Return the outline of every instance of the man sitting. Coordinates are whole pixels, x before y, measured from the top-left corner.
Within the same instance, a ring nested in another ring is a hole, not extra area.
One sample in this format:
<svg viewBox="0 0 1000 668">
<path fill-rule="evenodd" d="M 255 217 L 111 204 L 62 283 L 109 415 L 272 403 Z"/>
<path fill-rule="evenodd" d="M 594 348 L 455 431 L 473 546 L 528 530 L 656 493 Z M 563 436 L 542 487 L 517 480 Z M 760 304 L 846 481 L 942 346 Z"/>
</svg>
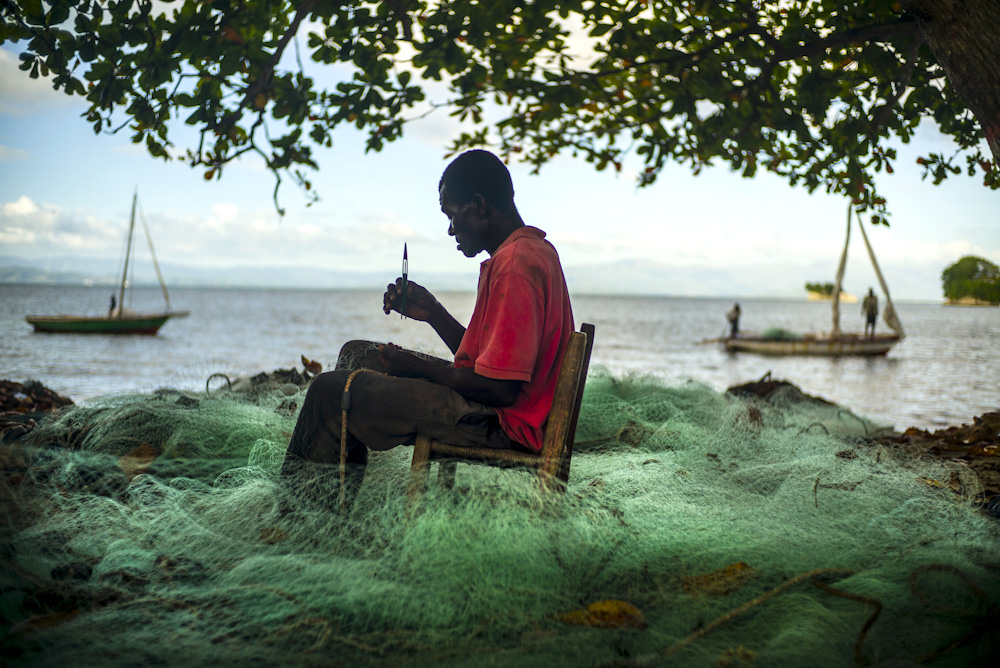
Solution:
<svg viewBox="0 0 1000 668">
<path fill-rule="evenodd" d="M 458 250 L 471 259 L 485 250 L 491 256 L 481 264 L 475 308 L 467 329 L 455 320 L 426 288 L 410 282 L 400 279 L 386 288 L 382 309 L 430 324 L 455 356 L 452 363 L 420 355 L 392 346 L 350 342 L 342 349 L 336 369 L 315 378 L 309 387 L 281 469 L 284 476 L 333 474 L 311 464 L 335 465 L 340 463 L 342 396 L 353 369 L 368 368 L 382 373 L 358 373 L 351 381 L 346 443 L 350 477 L 348 491 L 355 493 L 363 476 L 369 450 L 387 450 L 401 444 L 412 444 L 419 433 L 459 446 L 511 448 L 537 453 L 541 449 L 543 428 L 550 410 L 558 375 L 574 324 L 569 297 L 558 255 L 541 230 L 525 225 L 514 204 L 511 176 L 501 161 L 488 151 L 475 150 L 464 153 L 447 166 L 439 182 L 440 206 L 449 220 L 448 234 L 456 238 Z"/>
</svg>

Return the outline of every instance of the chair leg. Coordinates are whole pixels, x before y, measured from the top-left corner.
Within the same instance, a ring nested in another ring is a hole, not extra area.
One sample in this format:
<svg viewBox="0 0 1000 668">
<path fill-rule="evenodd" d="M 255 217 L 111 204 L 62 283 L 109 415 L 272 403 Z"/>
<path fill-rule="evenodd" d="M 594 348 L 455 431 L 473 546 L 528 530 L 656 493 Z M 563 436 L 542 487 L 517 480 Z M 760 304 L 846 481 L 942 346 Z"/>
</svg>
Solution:
<svg viewBox="0 0 1000 668">
<path fill-rule="evenodd" d="M 425 490 L 429 465 L 431 438 L 418 434 L 414 446 L 413 458 L 411 462 L 410 477 L 407 492 L 407 512 L 411 512 Z"/>
<path fill-rule="evenodd" d="M 543 495 L 547 495 L 551 493 L 563 493 L 567 490 L 565 483 L 557 477 L 546 472 L 542 469 L 538 469 L 537 474 L 537 479 L 539 488 Z"/>
<path fill-rule="evenodd" d="M 452 460 L 444 460 L 440 462 L 439 479 L 440 484 L 447 489 L 453 489 L 455 483 L 457 463 Z"/>
</svg>

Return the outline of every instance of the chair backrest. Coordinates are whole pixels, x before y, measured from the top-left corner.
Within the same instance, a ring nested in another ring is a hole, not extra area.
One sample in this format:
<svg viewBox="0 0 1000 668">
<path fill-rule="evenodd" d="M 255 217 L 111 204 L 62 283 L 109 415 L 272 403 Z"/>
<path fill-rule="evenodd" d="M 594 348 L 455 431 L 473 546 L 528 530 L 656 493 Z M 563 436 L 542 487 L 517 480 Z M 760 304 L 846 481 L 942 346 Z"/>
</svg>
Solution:
<svg viewBox="0 0 1000 668">
<path fill-rule="evenodd" d="M 542 467 L 545 472 L 557 477 L 565 483 L 568 479 L 569 464 L 572 453 L 572 448 L 589 366 L 595 332 L 595 326 L 585 322 L 581 327 L 581 331 L 572 333 L 561 367 L 552 404 L 546 426 L 541 453 L 544 460 Z"/>
</svg>

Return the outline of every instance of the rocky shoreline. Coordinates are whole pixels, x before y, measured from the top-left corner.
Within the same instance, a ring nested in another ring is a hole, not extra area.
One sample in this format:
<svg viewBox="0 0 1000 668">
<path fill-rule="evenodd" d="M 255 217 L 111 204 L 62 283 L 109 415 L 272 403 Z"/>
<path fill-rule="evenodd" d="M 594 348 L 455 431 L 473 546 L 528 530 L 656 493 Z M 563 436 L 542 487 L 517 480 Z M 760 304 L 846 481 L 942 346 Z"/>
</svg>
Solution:
<svg viewBox="0 0 1000 668">
<path fill-rule="evenodd" d="M 966 468 L 976 475 L 982 489 L 975 498 L 976 503 L 990 516 L 1000 519 L 1000 410 L 974 417 L 972 423 L 933 431 L 911 427 L 901 433 L 890 429 L 879 430 L 869 435 L 867 443 L 869 447 L 887 447 L 904 456 L 920 459 L 932 458 Z M 13 445 L 48 416 L 74 404 L 71 399 L 58 394 L 37 381 L 19 382 L 0 380 L 0 475 L 6 483 L 19 472 L 11 456 Z M 729 388 L 728 393 L 767 402 L 780 394 L 784 401 L 808 401 L 832 404 L 824 399 L 807 395 L 787 381 L 763 379 L 759 381 Z M 272 387 L 294 385 L 305 388 L 315 371 L 307 366 L 304 372 L 280 369 L 268 374 L 264 373 L 242 382 L 242 387 L 251 394 Z M 956 492 L 960 476 L 954 475 L 953 480 L 941 481 L 940 485 L 952 487 Z M 753 402 L 748 417 L 753 420 Z"/>
</svg>

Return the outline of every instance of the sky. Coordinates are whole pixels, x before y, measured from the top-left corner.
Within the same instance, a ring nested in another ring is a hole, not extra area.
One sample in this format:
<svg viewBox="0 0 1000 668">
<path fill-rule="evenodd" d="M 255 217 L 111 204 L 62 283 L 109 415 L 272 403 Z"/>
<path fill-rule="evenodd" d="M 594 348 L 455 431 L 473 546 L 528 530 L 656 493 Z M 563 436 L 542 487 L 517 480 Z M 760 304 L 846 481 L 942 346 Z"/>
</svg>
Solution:
<svg viewBox="0 0 1000 668">
<path fill-rule="evenodd" d="M 437 200 L 437 182 L 447 162 L 446 148 L 460 130 L 444 111 L 407 126 L 403 138 L 377 153 L 364 154 L 364 137 L 352 128 L 339 130 L 332 149 L 319 149 L 319 171 L 310 176 L 322 199 L 312 206 L 287 179 L 279 195 L 287 215 L 278 217 L 272 199 L 274 180 L 258 158 L 227 166 L 221 181 L 204 181 L 202 171 L 152 158 L 126 134 L 96 136 L 81 115 L 86 105 L 17 70 L 17 54 L 6 45 L 0 48 L 0 262 L 36 266 L 52 258 L 103 259 L 113 274 L 119 262 L 133 191 L 137 189 L 168 284 L 182 282 L 186 273 L 231 272 L 252 267 L 259 283 L 276 282 L 310 269 L 356 274 L 379 288 L 399 274 L 403 243 L 408 245 L 410 278 L 456 274 L 449 285 L 474 290 L 479 258 L 470 261 L 456 250 Z M 833 281 L 844 238 L 847 202 L 843 198 L 792 186 L 768 173 L 747 180 L 723 167 L 709 168 L 696 177 L 680 165 L 668 168 L 651 188 L 637 189 L 633 175 L 642 165 L 627 161 L 621 174 L 597 172 L 585 161 L 560 156 L 534 176 L 526 165 L 510 164 L 518 208 L 527 223 L 544 229 L 560 253 L 572 292 L 802 298 L 806 281 Z M 917 155 L 950 150 L 950 140 L 922 126 L 911 144 L 901 147 L 895 174 L 878 180 L 892 214 L 890 228 L 866 226 L 894 299 L 941 301 L 941 271 L 964 255 L 978 255 L 1000 264 L 1000 193 L 983 187 L 980 179 L 959 175 L 936 187 L 920 178 Z M 844 289 L 857 295 L 876 284 L 861 241 L 854 233 Z M 329 278 L 300 286 L 321 289 L 342 287 Z"/>
</svg>

